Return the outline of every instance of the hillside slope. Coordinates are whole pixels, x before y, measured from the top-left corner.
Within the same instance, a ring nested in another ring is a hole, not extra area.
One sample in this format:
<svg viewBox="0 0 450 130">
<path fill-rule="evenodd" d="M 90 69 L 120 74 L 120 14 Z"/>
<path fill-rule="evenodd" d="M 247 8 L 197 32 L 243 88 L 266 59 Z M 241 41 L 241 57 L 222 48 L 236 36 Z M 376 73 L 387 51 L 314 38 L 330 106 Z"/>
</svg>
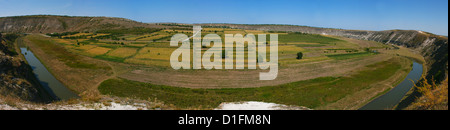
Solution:
<svg viewBox="0 0 450 130">
<path fill-rule="evenodd" d="M 165 27 L 160 25 L 142 23 L 122 18 L 100 17 L 76 17 L 62 16 L 40 15 L 36 15 L 34 16 L 24 16 L 6 17 L 0 18 L 0 32 L 17 33 L 48 33 L 61 32 L 84 31 L 95 31 L 103 29 L 126 28 L 138 27 L 153 28 L 160 28 Z"/>
</svg>

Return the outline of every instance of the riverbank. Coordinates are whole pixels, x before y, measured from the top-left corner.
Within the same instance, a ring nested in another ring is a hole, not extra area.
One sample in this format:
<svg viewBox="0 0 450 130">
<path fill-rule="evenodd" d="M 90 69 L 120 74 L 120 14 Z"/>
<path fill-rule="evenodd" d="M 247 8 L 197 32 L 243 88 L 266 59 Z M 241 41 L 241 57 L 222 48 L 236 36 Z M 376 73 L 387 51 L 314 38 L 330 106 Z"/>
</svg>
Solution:
<svg viewBox="0 0 450 130">
<path fill-rule="evenodd" d="M 15 47 L 16 39 L 21 35 L 13 34 L 5 34 L 4 36 L 0 33 L 0 97 L 3 98 L 20 101 L 22 100 L 26 101 L 35 102 L 45 103 L 50 102 L 53 100 L 49 94 L 43 89 L 39 82 L 35 77 L 30 66 L 29 67 L 24 57 L 19 54 Z"/>
<path fill-rule="evenodd" d="M 103 62 L 96 60 L 91 59 L 88 57 L 79 56 L 67 51 L 64 47 L 52 42 L 50 39 L 37 35 L 28 35 L 23 39 L 24 44 L 29 47 L 31 51 L 35 54 L 45 67 L 46 68 L 52 68 L 47 70 L 58 80 L 65 86 L 76 93 L 84 100 L 97 100 L 100 96 L 96 87 L 102 81 L 109 78 L 113 73 L 110 66 Z"/>
<path fill-rule="evenodd" d="M 403 98 L 414 86 L 414 84 L 418 82 L 422 76 L 423 72 L 423 65 L 418 63 L 414 61 L 412 69 L 403 81 L 391 90 L 384 94 L 376 98 L 367 104 L 360 108 L 360 110 L 386 110 L 395 108 L 395 107 Z"/>
</svg>

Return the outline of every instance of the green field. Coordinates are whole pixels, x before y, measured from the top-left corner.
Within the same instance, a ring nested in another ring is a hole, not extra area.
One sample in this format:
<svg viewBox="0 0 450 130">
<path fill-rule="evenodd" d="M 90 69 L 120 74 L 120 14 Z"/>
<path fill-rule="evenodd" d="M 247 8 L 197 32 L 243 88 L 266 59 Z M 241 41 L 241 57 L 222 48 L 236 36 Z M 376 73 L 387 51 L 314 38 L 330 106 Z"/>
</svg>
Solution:
<svg viewBox="0 0 450 130">
<path fill-rule="evenodd" d="M 214 108 L 223 102 L 254 101 L 272 102 L 282 104 L 304 106 L 311 108 L 315 108 L 329 104 L 338 101 L 346 96 L 370 87 L 370 85 L 384 80 L 388 78 L 399 70 L 402 66 L 397 59 L 386 61 L 367 66 L 367 70 L 361 71 L 349 77 L 324 77 L 275 86 L 255 88 L 229 89 L 193 89 L 173 87 L 161 85 L 155 85 L 147 83 L 143 83 L 124 79 L 110 79 L 102 83 L 99 87 L 101 94 L 123 97 L 133 97 L 146 100 L 149 99 L 159 99 L 167 104 L 171 104 L 183 108 L 191 108 L 199 106 L 207 108 Z"/>
<path fill-rule="evenodd" d="M 366 52 L 361 52 L 359 53 L 342 54 L 328 55 L 327 56 L 333 59 L 339 60 L 343 60 L 348 59 L 361 57 L 373 55 L 377 54 L 376 53 Z"/>
</svg>

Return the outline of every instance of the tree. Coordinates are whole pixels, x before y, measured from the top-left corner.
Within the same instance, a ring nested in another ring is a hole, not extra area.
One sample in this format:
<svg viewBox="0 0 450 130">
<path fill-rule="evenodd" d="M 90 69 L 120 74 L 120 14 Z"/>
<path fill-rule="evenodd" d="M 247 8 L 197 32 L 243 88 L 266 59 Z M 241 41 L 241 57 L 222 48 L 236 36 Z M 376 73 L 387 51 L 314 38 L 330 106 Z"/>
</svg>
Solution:
<svg viewBox="0 0 450 130">
<path fill-rule="evenodd" d="M 303 57 L 303 53 L 302 52 L 298 52 L 297 54 L 297 58 L 295 59 L 302 59 Z"/>
</svg>

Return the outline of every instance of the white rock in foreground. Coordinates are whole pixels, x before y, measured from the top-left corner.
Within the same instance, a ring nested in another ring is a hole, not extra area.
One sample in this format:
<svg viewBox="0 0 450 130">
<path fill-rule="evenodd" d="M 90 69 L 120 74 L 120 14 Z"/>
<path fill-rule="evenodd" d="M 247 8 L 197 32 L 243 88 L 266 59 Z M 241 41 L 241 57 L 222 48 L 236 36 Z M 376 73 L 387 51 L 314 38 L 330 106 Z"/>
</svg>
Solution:
<svg viewBox="0 0 450 130">
<path fill-rule="evenodd" d="M 305 107 L 291 106 L 284 105 L 272 103 L 259 102 L 253 101 L 249 101 L 247 102 L 239 102 L 223 103 L 217 108 L 214 110 L 310 110 L 310 109 Z"/>
</svg>

